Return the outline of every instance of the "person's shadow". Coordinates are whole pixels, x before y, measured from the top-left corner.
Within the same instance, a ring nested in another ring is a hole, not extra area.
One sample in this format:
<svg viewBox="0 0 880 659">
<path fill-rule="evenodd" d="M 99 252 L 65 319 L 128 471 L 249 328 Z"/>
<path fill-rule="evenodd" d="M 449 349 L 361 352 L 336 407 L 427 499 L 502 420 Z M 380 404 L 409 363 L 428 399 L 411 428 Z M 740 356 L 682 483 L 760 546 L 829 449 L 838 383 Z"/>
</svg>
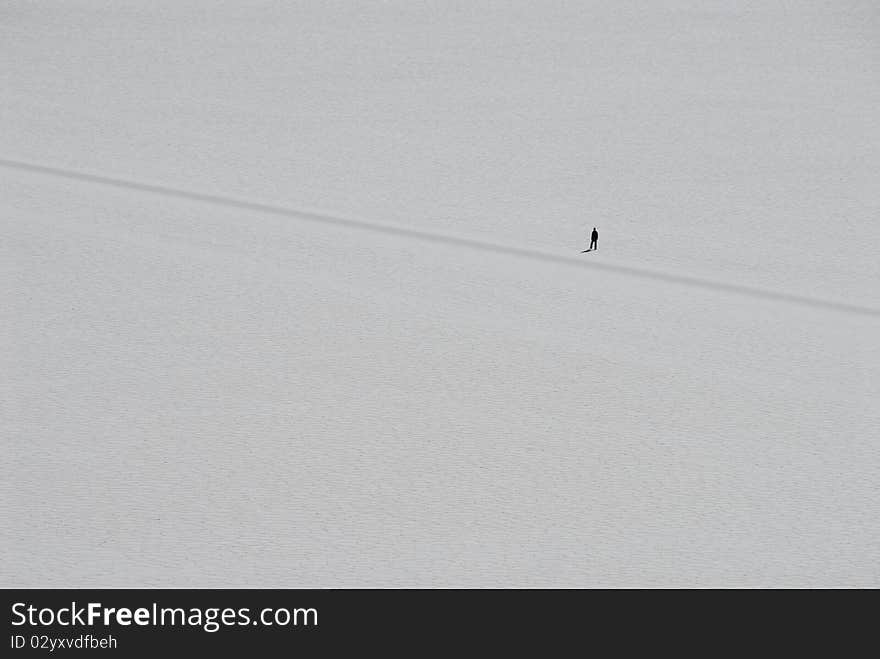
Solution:
<svg viewBox="0 0 880 659">
<path fill-rule="evenodd" d="M 588 250 L 584 250 L 580 253 L 587 253 L 594 250 L 590 249 L 586 249 Z"/>
</svg>

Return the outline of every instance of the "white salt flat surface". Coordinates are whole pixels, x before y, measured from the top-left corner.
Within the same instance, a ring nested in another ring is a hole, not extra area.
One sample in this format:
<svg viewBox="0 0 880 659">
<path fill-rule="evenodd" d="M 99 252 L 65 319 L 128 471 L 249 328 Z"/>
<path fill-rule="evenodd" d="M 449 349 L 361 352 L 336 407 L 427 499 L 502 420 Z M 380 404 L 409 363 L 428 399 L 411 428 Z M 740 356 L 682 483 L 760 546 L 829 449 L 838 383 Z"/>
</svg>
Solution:
<svg viewBox="0 0 880 659">
<path fill-rule="evenodd" d="M 688 2 L 6 2 L 0 10 L 0 436 L 0 584 L 17 586 L 880 586 L 880 119 L 880 14 L 874 2 L 730 2 Z M 600 251 L 582 255 L 592 226 L 600 227 Z"/>
</svg>

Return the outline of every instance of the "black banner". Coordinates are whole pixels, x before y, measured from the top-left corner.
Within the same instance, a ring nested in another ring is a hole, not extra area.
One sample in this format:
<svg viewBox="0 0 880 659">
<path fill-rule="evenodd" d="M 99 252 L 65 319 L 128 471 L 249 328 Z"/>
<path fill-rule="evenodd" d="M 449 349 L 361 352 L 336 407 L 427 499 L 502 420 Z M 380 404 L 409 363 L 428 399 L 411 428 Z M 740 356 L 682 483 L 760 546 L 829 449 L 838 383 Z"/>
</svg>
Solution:
<svg viewBox="0 0 880 659">
<path fill-rule="evenodd" d="M 42 653 L 88 652 L 124 656 L 217 652 L 288 651 L 365 648 L 422 652 L 433 649 L 466 650 L 476 641 L 496 648 L 576 644 L 587 651 L 612 642 L 616 650 L 688 645 L 705 636 L 746 647 L 754 639 L 782 638 L 784 644 L 830 627 L 842 610 L 804 591 L 764 593 L 732 592 L 493 590 L 85 590 L 6 590 L 4 595 L 7 624 L 6 656 Z M 847 639 L 860 628 L 858 615 L 847 618 Z"/>
</svg>

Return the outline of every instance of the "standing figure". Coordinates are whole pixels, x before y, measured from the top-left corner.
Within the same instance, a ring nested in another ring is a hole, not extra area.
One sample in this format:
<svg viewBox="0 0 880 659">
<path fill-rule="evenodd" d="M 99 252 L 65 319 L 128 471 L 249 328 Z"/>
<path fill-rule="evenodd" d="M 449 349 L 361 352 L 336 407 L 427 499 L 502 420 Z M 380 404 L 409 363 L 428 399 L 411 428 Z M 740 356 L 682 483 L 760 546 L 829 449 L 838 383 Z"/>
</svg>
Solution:
<svg viewBox="0 0 880 659">
<path fill-rule="evenodd" d="M 590 250 L 597 249 L 598 237 L 598 233 L 596 228 L 594 227 L 592 231 L 591 236 Z"/>
</svg>

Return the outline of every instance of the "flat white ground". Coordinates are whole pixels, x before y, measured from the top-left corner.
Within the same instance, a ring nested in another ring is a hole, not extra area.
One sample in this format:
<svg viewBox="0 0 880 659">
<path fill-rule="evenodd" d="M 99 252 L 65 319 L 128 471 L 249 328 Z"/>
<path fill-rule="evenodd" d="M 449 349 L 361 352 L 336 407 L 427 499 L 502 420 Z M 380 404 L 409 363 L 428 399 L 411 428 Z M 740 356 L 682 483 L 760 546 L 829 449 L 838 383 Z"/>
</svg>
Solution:
<svg viewBox="0 0 880 659">
<path fill-rule="evenodd" d="M 613 586 L 880 585 L 880 72 L 880 11 L 875 2 L 299 2 L 175 2 L 3 2 L 0 14 L 0 410 L 3 460 L 0 464 L 0 583 L 7 586 Z M 581 255 L 593 225 L 601 234 L 599 252 Z M 693 278 L 701 285 L 681 284 L 650 272 Z M 283 209 L 277 213 L 242 206 L 239 199 Z M 80 174 L 119 180 L 111 186 Z"/>
</svg>

